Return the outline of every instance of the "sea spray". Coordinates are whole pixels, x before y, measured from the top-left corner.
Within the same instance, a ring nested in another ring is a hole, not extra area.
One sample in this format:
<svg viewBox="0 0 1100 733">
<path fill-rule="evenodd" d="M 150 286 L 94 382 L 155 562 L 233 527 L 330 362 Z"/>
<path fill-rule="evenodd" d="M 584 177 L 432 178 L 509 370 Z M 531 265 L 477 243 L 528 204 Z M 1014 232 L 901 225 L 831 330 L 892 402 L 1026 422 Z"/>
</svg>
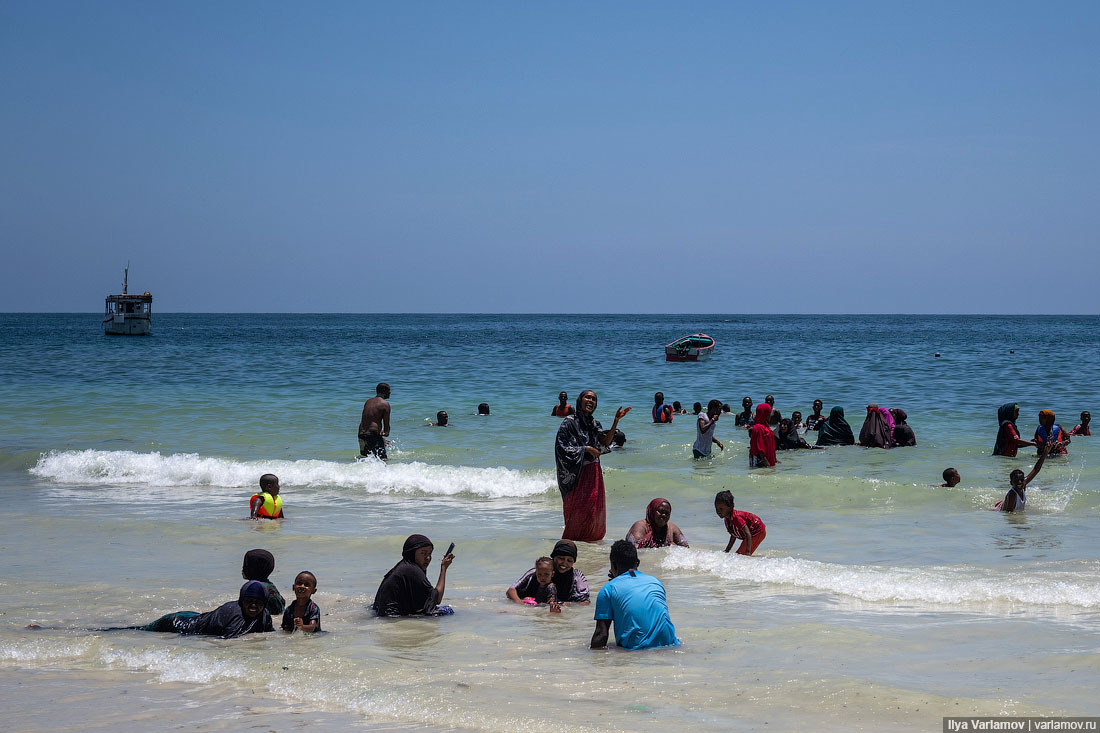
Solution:
<svg viewBox="0 0 1100 733">
<path fill-rule="evenodd" d="M 464 495 L 489 498 L 542 496 L 556 487 L 551 476 L 547 471 L 522 471 L 512 469 L 430 465 L 418 462 L 385 464 L 372 459 L 343 462 L 316 460 L 243 461 L 190 454 L 141 453 L 129 451 L 78 450 L 43 453 L 29 473 L 55 483 L 103 486 L 250 488 L 256 486 L 260 474 L 276 473 L 284 487 L 298 486 L 358 489 L 370 494 L 398 494 L 448 496 Z"/>
<path fill-rule="evenodd" d="M 862 565 L 845 565 L 790 557 L 744 556 L 722 552 L 674 548 L 660 561 L 663 569 L 708 573 L 725 580 L 790 586 L 801 590 L 831 592 L 873 602 L 919 602 L 950 605 L 972 603 L 997 604 L 1065 605 L 1091 609 L 1100 607 L 1100 562 L 1091 562 L 1087 567 L 1071 572 L 1038 570 L 1034 569 L 1008 573 L 970 567 L 933 566 L 920 568 Z"/>
</svg>

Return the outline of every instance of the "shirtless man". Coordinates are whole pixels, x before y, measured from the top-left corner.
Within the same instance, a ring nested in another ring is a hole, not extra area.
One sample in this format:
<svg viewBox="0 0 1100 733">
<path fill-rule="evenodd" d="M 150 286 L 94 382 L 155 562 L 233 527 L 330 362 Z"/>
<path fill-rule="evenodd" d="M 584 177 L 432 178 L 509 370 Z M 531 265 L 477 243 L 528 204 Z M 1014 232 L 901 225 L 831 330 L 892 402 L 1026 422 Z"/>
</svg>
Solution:
<svg viewBox="0 0 1100 733">
<path fill-rule="evenodd" d="M 361 456 L 373 455 L 384 461 L 387 457 L 385 446 L 385 438 L 390 434 L 390 406 L 387 400 L 390 395 L 390 386 L 385 383 L 379 383 L 376 388 L 376 396 L 369 399 L 364 403 L 361 420 L 358 430 L 358 437 Z"/>
</svg>

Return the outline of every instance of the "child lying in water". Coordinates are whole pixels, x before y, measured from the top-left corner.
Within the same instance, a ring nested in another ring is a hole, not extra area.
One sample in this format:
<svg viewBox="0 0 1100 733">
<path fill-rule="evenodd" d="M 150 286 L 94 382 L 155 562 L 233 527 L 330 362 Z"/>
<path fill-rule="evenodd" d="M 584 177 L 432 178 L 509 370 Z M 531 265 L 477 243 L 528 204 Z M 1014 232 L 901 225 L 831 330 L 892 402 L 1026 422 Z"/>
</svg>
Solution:
<svg viewBox="0 0 1100 733">
<path fill-rule="evenodd" d="M 507 590 L 506 596 L 514 602 L 535 605 L 544 603 L 549 604 L 551 612 L 560 612 L 560 606 L 556 597 L 556 587 L 553 582 L 554 564 L 552 558 L 543 556 L 538 559 L 534 568 L 525 573 L 520 579 Z"/>
<path fill-rule="evenodd" d="M 296 576 L 292 587 L 295 594 L 296 600 L 287 607 L 282 619 L 281 628 L 288 633 L 299 629 L 305 632 L 315 632 L 320 631 L 319 619 L 320 615 L 319 607 L 311 600 L 312 595 L 316 592 L 317 582 L 315 575 L 309 571 L 302 571 Z"/>
<path fill-rule="evenodd" d="M 234 638 L 251 633 L 273 632 L 271 616 L 264 607 L 268 591 L 261 582 L 248 581 L 241 588 L 238 600 L 229 602 L 212 611 L 204 613 L 185 611 L 168 614 L 147 625 L 129 628 L 155 632 L 218 636 L 225 639 Z"/>
</svg>

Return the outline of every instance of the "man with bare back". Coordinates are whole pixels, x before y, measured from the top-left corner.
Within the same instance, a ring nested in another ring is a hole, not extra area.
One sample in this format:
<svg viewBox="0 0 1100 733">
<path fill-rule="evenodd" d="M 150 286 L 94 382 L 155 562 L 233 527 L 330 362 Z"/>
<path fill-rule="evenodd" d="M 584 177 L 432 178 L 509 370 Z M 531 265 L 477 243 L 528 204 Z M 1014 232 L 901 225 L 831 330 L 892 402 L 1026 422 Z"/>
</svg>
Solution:
<svg viewBox="0 0 1100 733">
<path fill-rule="evenodd" d="M 390 386 L 384 382 L 378 384 L 376 388 L 376 396 L 369 399 L 364 403 L 361 420 L 358 430 L 360 453 L 363 456 L 373 455 L 383 461 L 387 459 L 385 438 L 390 434 L 390 405 L 387 401 L 390 395 Z"/>
</svg>

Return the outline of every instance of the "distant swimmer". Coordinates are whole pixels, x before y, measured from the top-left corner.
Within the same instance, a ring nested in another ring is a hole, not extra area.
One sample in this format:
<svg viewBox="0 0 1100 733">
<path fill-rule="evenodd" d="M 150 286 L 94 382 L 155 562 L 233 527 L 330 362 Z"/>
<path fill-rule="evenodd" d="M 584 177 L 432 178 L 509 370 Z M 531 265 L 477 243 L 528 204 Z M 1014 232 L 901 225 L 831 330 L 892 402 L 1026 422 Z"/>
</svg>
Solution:
<svg viewBox="0 0 1100 733">
<path fill-rule="evenodd" d="M 1020 412 L 1019 403 L 1006 403 L 999 408 L 997 413 L 999 428 L 992 454 L 1015 458 L 1020 447 L 1037 445 L 1035 441 L 1024 441 L 1021 437 L 1016 424 Z"/>
<path fill-rule="evenodd" d="M 917 445 L 917 441 L 914 432 L 907 422 L 907 413 L 903 409 L 897 408 L 891 408 L 889 411 L 895 420 L 895 424 L 893 434 L 896 447 L 913 447 Z"/>
<path fill-rule="evenodd" d="M 566 391 L 560 392 L 558 397 L 559 403 L 552 408 L 551 416 L 560 417 L 566 417 L 574 413 L 574 407 L 568 403 L 568 396 Z"/>
<path fill-rule="evenodd" d="M 774 467 L 777 463 L 775 441 L 775 435 L 769 427 L 769 420 L 772 408 L 766 403 L 762 403 L 757 406 L 753 424 L 750 430 L 749 461 L 750 468 Z"/>
<path fill-rule="evenodd" d="M 856 442 L 851 428 L 844 418 L 844 409 L 840 406 L 833 406 L 828 419 L 819 425 L 816 446 L 835 446 L 852 445 Z"/>
<path fill-rule="evenodd" d="M 758 516 L 749 512 L 735 510 L 734 505 L 734 497 L 729 490 L 717 492 L 714 502 L 716 514 L 724 520 L 726 528 L 730 535 L 730 539 L 724 552 L 729 553 L 737 540 L 741 539 L 741 545 L 735 554 L 752 555 L 766 537 L 766 526 Z"/>
<path fill-rule="evenodd" d="M 764 402 L 770 406 L 774 412 L 775 408 L 775 399 L 773 395 L 769 394 L 765 396 Z"/>
<path fill-rule="evenodd" d="M 798 430 L 803 429 L 805 426 L 802 419 L 802 413 L 799 411 L 794 411 L 791 416 L 791 424 L 793 429 Z"/>
<path fill-rule="evenodd" d="M 741 427 L 749 430 L 753 424 L 753 401 L 751 397 L 745 396 L 742 401 L 743 411 L 737 414 L 735 418 L 735 427 Z"/>
<path fill-rule="evenodd" d="M 277 476 L 269 473 L 261 476 L 259 480 L 260 492 L 251 496 L 250 503 L 250 519 L 264 518 L 271 519 L 284 519 L 283 502 L 280 492 L 279 480 Z"/>
<path fill-rule="evenodd" d="M 646 511 L 646 518 L 635 522 L 628 532 L 625 539 L 639 548 L 657 548 L 666 547 L 674 544 L 685 547 L 690 547 L 681 529 L 670 521 L 672 510 L 670 502 L 663 498 L 655 498 L 648 504 Z"/>
<path fill-rule="evenodd" d="M 627 440 L 625 433 L 620 429 L 616 429 L 612 438 L 611 449 L 623 449 Z"/>
<path fill-rule="evenodd" d="M 177 633 L 187 635 L 207 635 L 229 639 L 252 633 L 274 632 L 271 616 L 264 604 L 266 590 L 260 582 L 248 581 L 241 587 L 237 601 L 228 602 L 210 612 L 182 611 L 168 614 L 144 626 L 130 628 L 153 632 Z"/>
<path fill-rule="evenodd" d="M 436 427 L 445 427 L 449 426 L 449 417 L 447 411 L 439 411 L 436 415 L 436 422 L 427 422 L 425 426 Z"/>
<path fill-rule="evenodd" d="M 813 430 L 819 430 L 821 426 L 827 418 L 822 415 L 823 402 L 819 399 L 813 401 L 812 408 L 813 412 L 805 421 L 804 426 L 806 431 Z"/>
<path fill-rule="evenodd" d="M 674 401 L 672 406 L 674 414 L 687 414 L 687 410 L 683 408 L 679 401 Z"/>
<path fill-rule="evenodd" d="M 700 415 L 703 411 L 703 407 L 701 402 L 696 401 L 693 405 L 693 410 L 692 414 L 696 415 L 696 416 Z"/>
<path fill-rule="evenodd" d="M 782 418 L 779 423 L 776 435 L 776 450 L 814 449 L 824 449 L 823 446 L 810 445 L 798 432 L 795 428 L 791 419 L 786 418 Z"/>
<path fill-rule="evenodd" d="M 697 435 L 692 449 L 694 459 L 710 458 L 712 445 L 718 445 L 720 450 L 724 451 L 724 446 L 714 435 L 721 412 L 721 404 L 719 400 L 714 399 L 709 401 L 706 414 L 699 414 L 696 421 Z"/>
<path fill-rule="evenodd" d="M 654 406 L 652 409 L 652 419 L 654 423 L 664 424 L 673 422 L 673 408 L 664 403 L 664 396 L 662 392 L 657 392 L 654 396 Z"/>
<path fill-rule="evenodd" d="M 544 604 L 548 605 L 551 612 L 560 612 L 561 608 L 557 596 L 557 587 L 553 581 L 555 565 L 553 559 L 547 555 L 537 559 L 534 567 L 528 571 L 518 580 L 507 589 L 506 596 L 511 601 L 528 605 L 537 605 Z"/>
<path fill-rule="evenodd" d="M 291 633 L 297 630 L 310 633 L 321 631 L 320 624 L 320 609 L 312 599 L 317 587 L 317 578 L 311 571 L 302 571 L 295 578 L 292 588 L 295 595 L 295 601 L 287 607 L 282 618 L 281 626 L 282 630 Z"/>
<path fill-rule="evenodd" d="M 441 560 L 438 580 L 434 588 L 427 577 L 426 571 L 432 561 L 433 544 L 425 535 L 414 534 L 407 537 L 402 550 L 402 559 L 386 574 L 377 590 L 371 606 L 378 616 L 399 617 L 418 615 L 439 616 L 452 614 L 453 610 L 448 606 L 440 606 L 445 591 L 446 573 L 454 558 L 452 553 L 446 554 Z"/>
<path fill-rule="evenodd" d="M 957 469 L 950 467 L 943 471 L 942 476 L 944 483 L 939 486 L 943 488 L 950 488 L 958 485 L 961 481 L 961 477 Z"/>
<path fill-rule="evenodd" d="M 488 403 L 483 402 L 478 405 L 476 414 L 480 416 L 486 416 L 490 415 L 490 407 Z"/>
<path fill-rule="evenodd" d="M 1003 500 L 995 504 L 995 508 L 1005 512 L 1022 511 L 1026 508 L 1026 489 L 1028 485 L 1038 474 L 1047 456 L 1051 451 L 1054 444 L 1050 442 L 1040 448 L 1041 452 L 1038 460 L 1030 473 L 1026 475 L 1019 469 L 1014 470 L 1009 474 L 1011 488 Z"/>
<path fill-rule="evenodd" d="M 1091 418 L 1091 413 L 1088 411 L 1084 411 L 1080 413 L 1080 418 L 1081 422 L 1070 431 L 1070 435 L 1075 436 L 1091 436 L 1090 426 Z"/>
<path fill-rule="evenodd" d="M 1055 413 L 1051 410 L 1045 409 L 1040 411 L 1038 418 L 1039 424 L 1034 435 L 1034 440 L 1037 447 L 1037 452 L 1042 452 L 1044 444 L 1050 443 L 1051 447 L 1049 452 L 1053 455 L 1067 455 L 1067 447 L 1071 441 L 1069 437 L 1055 421 Z"/>
<path fill-rule="evenodd" d="M 387 459 L 385 438 L 390 435 L 390 405 L 388 401 L 390 394 L 390 386 L 384 382 L 378 384 L 376 388 L 376 396 L 369 399 L 364 403 L 361 420 L 358 431 L 358 437 L 361 456 L 374 456 L 383 461 Z"/>
<path fill-rule="evenodd" d="M 591 649 L 604 649 L 607 645 L 610 630 L 613 623 L 618 648 L 636 650 L 681 644 L 670 618 L 664 586 L 659 580 L 638 570 L 639 562 L 637 550 L 632 544 L 624 540 L 618 540 L 611 547 L 609 580 L 600 591 L 597 598 L 594 616 L 596 623 L 590 645 Z"/>
</svg>

